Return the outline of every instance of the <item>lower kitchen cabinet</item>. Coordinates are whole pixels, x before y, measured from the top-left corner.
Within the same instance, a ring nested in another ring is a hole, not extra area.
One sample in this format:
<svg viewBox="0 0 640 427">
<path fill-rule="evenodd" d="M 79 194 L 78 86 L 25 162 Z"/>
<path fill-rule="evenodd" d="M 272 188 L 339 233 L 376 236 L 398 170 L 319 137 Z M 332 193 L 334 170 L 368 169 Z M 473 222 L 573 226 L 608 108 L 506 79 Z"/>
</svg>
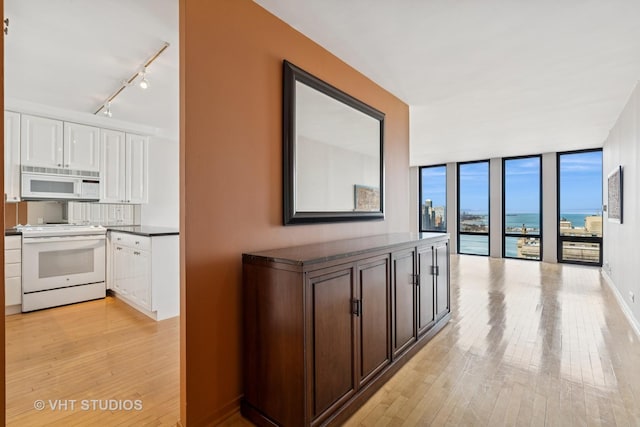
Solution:
<svg viewBox="0 0 640 427">
<path fill-rule="evenodd" d="M 436 311 L 438 281 L 430 274 L 439 272 L 434 262 L 438 259 L 442 277 L 448 277 L 444 270 L 448 269 L 447 234 L 425 233 L 420 235 L 396 234 L 332 242 L 243 255 L 244 333 L 244 398 L 242 404 L 243 415 L 260 426 L 315 426 L 342 423 L 413 354 L 449 321 L 448 294 L 441 299 L 447 301 L 446 310 L 439 319 L 431 315 L 430 326 L 418 334 L 420 304 L 430 305 L 432 314 Z M 431 277 L 431 299 L 420 297 L 420 267 Z M 439 250 L 441 258 L 432 256 Z M 442 289 L 448 292 L 448 282 Z M 427 265 L 428 253 L 432 262 Z"/>
<path fill-rule="evenodd" d="M 110 244 L 109 255 L 107 262 L 107 288 L 115 292 L 117 296 L 135 308 L 156 320 L 161 320 L 179 315 L 179 244 L 177 235 L 153 236 L 143 236 L 120 232 L 110 231 L 109 240 Z"/>
<path fill-rule="evenodd" d="M 22 265 L 21 261 L 22 247 L 22 238 L 19 234 L 12 236 L 5 236 L 5 314 L 15 314 L 21 312 L 22 296 Z"/>
</svg>

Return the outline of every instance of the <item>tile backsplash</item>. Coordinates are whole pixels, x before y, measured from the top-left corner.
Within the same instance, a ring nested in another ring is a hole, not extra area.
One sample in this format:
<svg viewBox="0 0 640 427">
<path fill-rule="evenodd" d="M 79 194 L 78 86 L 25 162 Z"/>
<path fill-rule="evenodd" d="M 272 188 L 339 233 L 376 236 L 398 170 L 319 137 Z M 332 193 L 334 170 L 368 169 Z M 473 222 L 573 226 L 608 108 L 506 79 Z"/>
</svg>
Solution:
<svg viewBox="0 0 640 427">
<path fill-rule="evenodd" d="M 31 202 L 7 203 L 5 210 L 5 228 L 10 228 L 18 224 L 40 224 L 65 222 L 74 223 L 84 223 L 106 225 L 140 225 L 140 205 L 120 204 L 105 204 L 85 202 L 41 201 L 29 201 Z"/>
</svg>

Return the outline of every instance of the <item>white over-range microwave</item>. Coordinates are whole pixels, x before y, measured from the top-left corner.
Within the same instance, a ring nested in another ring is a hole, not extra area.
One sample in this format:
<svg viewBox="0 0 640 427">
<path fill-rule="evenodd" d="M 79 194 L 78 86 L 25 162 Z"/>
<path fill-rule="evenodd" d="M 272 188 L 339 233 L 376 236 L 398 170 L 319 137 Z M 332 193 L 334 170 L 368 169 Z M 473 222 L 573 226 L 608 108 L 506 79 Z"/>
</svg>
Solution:
<svg viewBox="0 0 640 427">
<path fill-rule="evenodd" d="M 40 200 L 44 199 L 65 200 L 74 200 L 95 201 L 99 200 L 99 191 L 100 183 L 99 174 L 90 172 L 81 174 L 73 174 L 77 171 L 70 171 L 62 169 L 38 168 L 31 168 L 23 167 L 21 178 L 21 195 L 24 200 Z"/>
</svg>

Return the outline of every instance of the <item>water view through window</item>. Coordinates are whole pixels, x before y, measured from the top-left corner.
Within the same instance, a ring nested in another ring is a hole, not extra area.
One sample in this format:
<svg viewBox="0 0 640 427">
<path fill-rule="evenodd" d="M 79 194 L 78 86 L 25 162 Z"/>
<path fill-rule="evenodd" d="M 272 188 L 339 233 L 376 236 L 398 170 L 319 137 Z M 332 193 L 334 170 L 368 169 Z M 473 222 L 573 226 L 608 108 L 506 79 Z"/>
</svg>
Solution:
<svg viewBox="0 0 640 427">
<path fill-rule="evenodd" d="M 462 254 L 489 255 L 489 161 L 480 162 L 464 163 L 458 163 L 458 218 L 459 222 L 458 233 L 458 252 Z"/>
<path fill-rule="evenodd" d="M 522 158 L 504 159 L 503 166 L 504 216 L 503 220 L 504 228 L 504 256 L 510 258 L 541 260 L 541 156 L 531 156 Z"/>
</svg>

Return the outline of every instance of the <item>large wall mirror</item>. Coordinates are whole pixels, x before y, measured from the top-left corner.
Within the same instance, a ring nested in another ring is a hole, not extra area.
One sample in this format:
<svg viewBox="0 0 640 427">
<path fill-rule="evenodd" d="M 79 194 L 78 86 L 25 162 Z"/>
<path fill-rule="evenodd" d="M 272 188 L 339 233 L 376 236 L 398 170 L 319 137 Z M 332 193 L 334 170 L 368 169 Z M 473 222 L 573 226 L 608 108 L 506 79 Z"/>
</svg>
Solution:
<svg viewBox="0 0 640 427">
<path fill-rule="evenodd" d="M 383 164 L 384 114 L 284 60 L 283 138 L 284 170 L 284 224 L 290 224 L 384 219 Z"/>
</svg>

